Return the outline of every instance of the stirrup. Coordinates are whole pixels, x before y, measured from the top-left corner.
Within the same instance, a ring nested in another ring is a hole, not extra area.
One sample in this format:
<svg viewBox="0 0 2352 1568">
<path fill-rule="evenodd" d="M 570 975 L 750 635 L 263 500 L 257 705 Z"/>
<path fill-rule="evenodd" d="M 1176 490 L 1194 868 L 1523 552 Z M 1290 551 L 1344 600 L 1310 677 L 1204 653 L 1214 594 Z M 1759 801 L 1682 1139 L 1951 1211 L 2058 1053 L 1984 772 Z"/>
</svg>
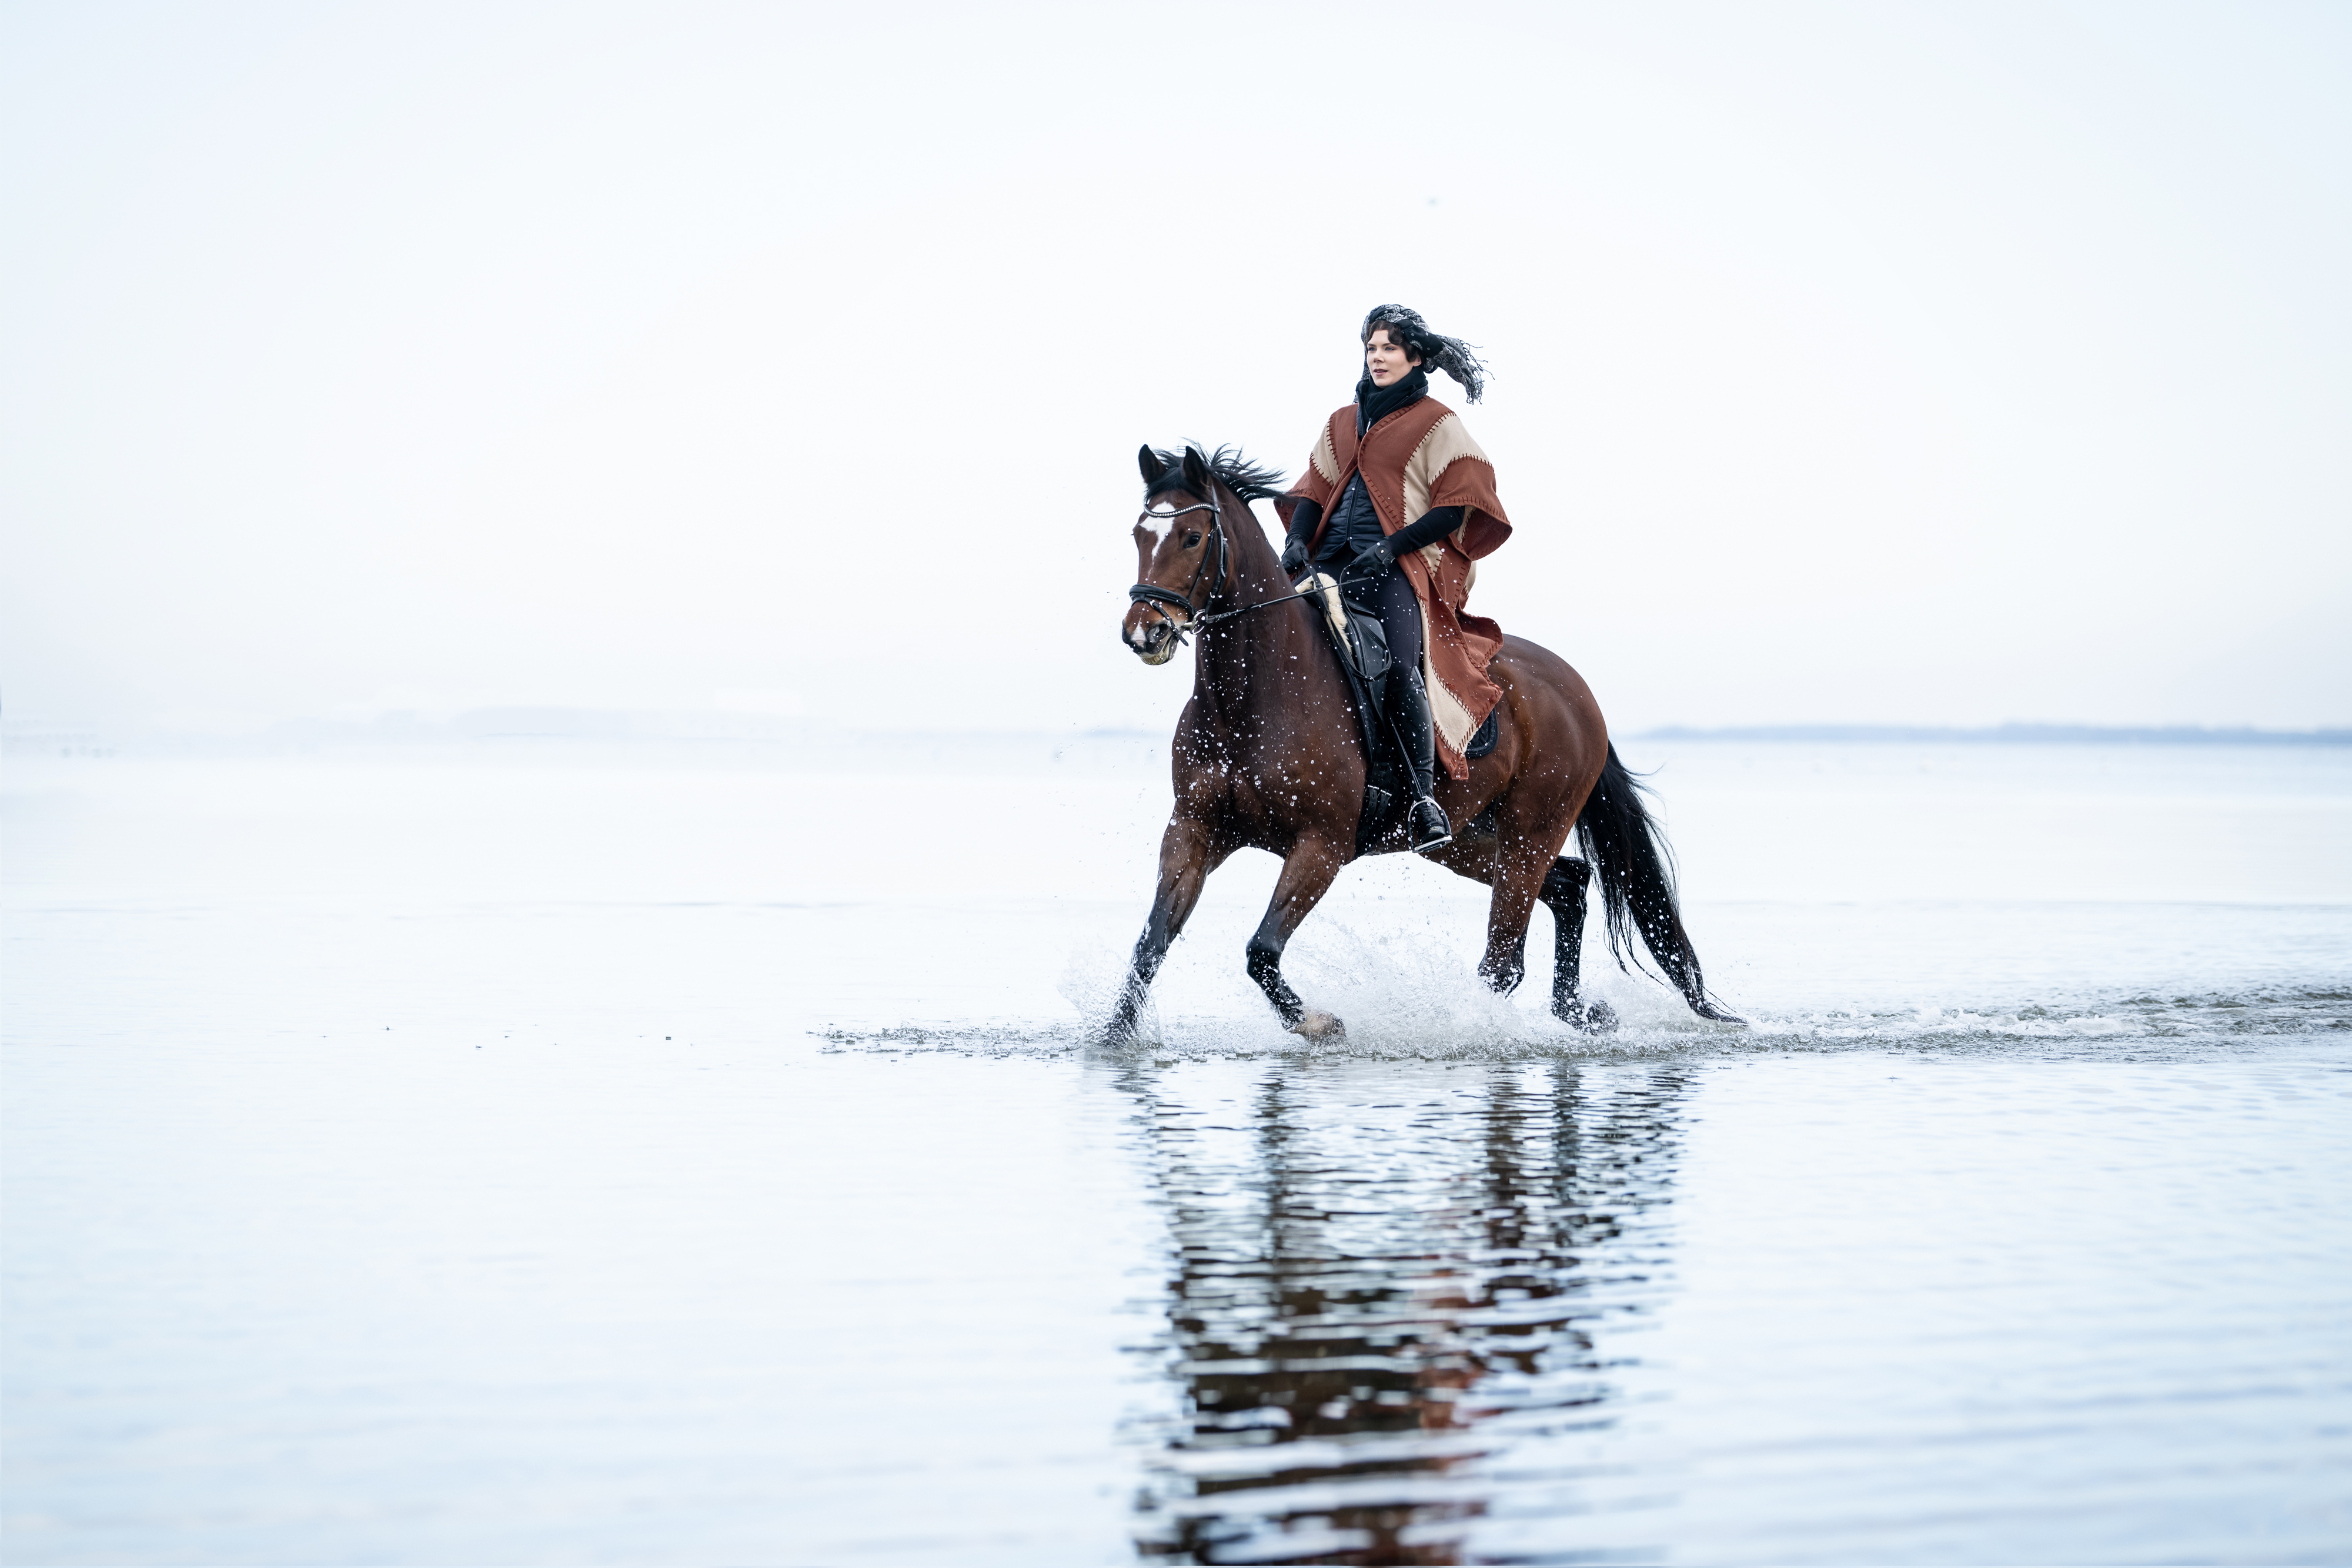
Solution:
<svg viewBox="0 0 2352 1568">
<path fill-rule="evenodd" d="M 1433 798 L 1423 796 L 1413 802 L 1408 813 L 1407 832 L 1410 849 L 1417 852 L 1425 852 L 1444 847 L 1453 841 L 1450 821 Z"/>
</svg>

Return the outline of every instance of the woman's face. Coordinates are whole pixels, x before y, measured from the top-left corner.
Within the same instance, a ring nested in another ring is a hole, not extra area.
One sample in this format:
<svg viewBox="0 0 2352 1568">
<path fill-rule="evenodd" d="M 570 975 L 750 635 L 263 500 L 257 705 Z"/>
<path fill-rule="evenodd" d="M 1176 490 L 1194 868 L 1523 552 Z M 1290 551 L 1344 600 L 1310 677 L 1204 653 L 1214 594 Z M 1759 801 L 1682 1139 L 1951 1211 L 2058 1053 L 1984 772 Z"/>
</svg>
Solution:
<svg viewBox="0 0 2352 1568">
<path fill-rule="evenodd" d="M 1387 388 L 1404 376 L 1420 362 L 1419 357 L 1391 340 L 1389 328 L 1382 326 L 1374 329 L 1366 344 L 1366 362 L 1367 371 L 1376 387 Z"/>
</svg>

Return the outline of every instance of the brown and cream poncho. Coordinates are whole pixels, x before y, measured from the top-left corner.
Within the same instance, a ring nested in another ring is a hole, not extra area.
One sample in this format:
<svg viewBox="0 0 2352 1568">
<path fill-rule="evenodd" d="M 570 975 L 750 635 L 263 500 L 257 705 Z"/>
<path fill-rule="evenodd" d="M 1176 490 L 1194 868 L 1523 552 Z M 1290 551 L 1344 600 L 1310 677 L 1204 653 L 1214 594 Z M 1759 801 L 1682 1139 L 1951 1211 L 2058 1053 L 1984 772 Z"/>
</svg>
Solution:
<svg viewBox="0 0 2352 1568">
<path fill-rule="evenodd" d="M 1450 776 L 1465 779 L 1469 772 L 1463 750 L 1502 695 L 1486 672 L 1503 638 L 1497 622 L 1464 612 L 1475 573 L 1475 560 L 1496 549 L 1513 531 L 1496 494 L 1493 466 L 1452 409 L 1426 395 L 1372 424 L 1359 442 L 1357 404 L 1345 404 L 1329 417 L 1297 484 L 1276 506 L 1286 525 L 1297 501 L 1313 501 L 1323 510 L 1325 527 L 1349 478 L 1360 467 L 1385 534 L 1392 535 L 1435 507 L 1462 506 L 1463 525 L 1439 542 L 1399 559 L 1420 602 L 1423 624 L 1423 680 L 1430 699 L 1438 758 Z"/>
</svg>

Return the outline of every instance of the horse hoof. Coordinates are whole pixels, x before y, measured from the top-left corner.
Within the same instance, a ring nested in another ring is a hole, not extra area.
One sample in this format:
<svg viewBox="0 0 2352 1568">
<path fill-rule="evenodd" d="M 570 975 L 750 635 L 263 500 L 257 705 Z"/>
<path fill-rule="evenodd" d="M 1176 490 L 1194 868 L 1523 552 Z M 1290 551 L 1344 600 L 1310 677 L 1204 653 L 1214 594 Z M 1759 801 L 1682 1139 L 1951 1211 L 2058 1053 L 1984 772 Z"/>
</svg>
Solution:
<svg viewBox="0 0 2352 1568">
<path fill-rule="evenodd" d="M 1291 1026 L 1292 1032 L 1312 1040 L 1335 1043 L 1346 1040 L 1346 1030 L 1342 1020 L 1329 1013 L 1310 1009 L 1304 1012 L 1296 1023 Z"/>
<path fill-rule="evenodd" d="M 1556 1010 L 1562 1021 L 1586 1033 L 1598 1035 L 1614 1032 L 1619 1026 L 1619 1020 L 1613 1009 L 1604 1001 L 1596 1000 L 1587 1003 L 1570 1003 L 1566 1008 Z"/>
</svg>

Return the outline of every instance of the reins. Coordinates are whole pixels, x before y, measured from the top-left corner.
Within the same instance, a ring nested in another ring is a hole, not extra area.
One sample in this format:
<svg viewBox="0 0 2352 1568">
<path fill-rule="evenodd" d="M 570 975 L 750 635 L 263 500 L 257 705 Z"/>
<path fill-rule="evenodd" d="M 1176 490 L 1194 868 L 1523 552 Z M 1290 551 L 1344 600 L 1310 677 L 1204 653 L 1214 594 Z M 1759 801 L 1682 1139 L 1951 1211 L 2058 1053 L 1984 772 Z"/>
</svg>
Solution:
<svg viewBox="0 0 2352 1568">
<path fill-rule="evenodd" d="M 1204 630 L 1224 621 L 1233 619 L 1250 612 L 1291 601 L 1318 598 L 1328 590 L 1318 585 L 1275 598 L 1238 606 L 1221 612 L 1202 612 L 1195 617 L 1200 630 Z M 1345 581 L 1344 575 L 1334 580 L 1335 585 Z"/>
</svg>

